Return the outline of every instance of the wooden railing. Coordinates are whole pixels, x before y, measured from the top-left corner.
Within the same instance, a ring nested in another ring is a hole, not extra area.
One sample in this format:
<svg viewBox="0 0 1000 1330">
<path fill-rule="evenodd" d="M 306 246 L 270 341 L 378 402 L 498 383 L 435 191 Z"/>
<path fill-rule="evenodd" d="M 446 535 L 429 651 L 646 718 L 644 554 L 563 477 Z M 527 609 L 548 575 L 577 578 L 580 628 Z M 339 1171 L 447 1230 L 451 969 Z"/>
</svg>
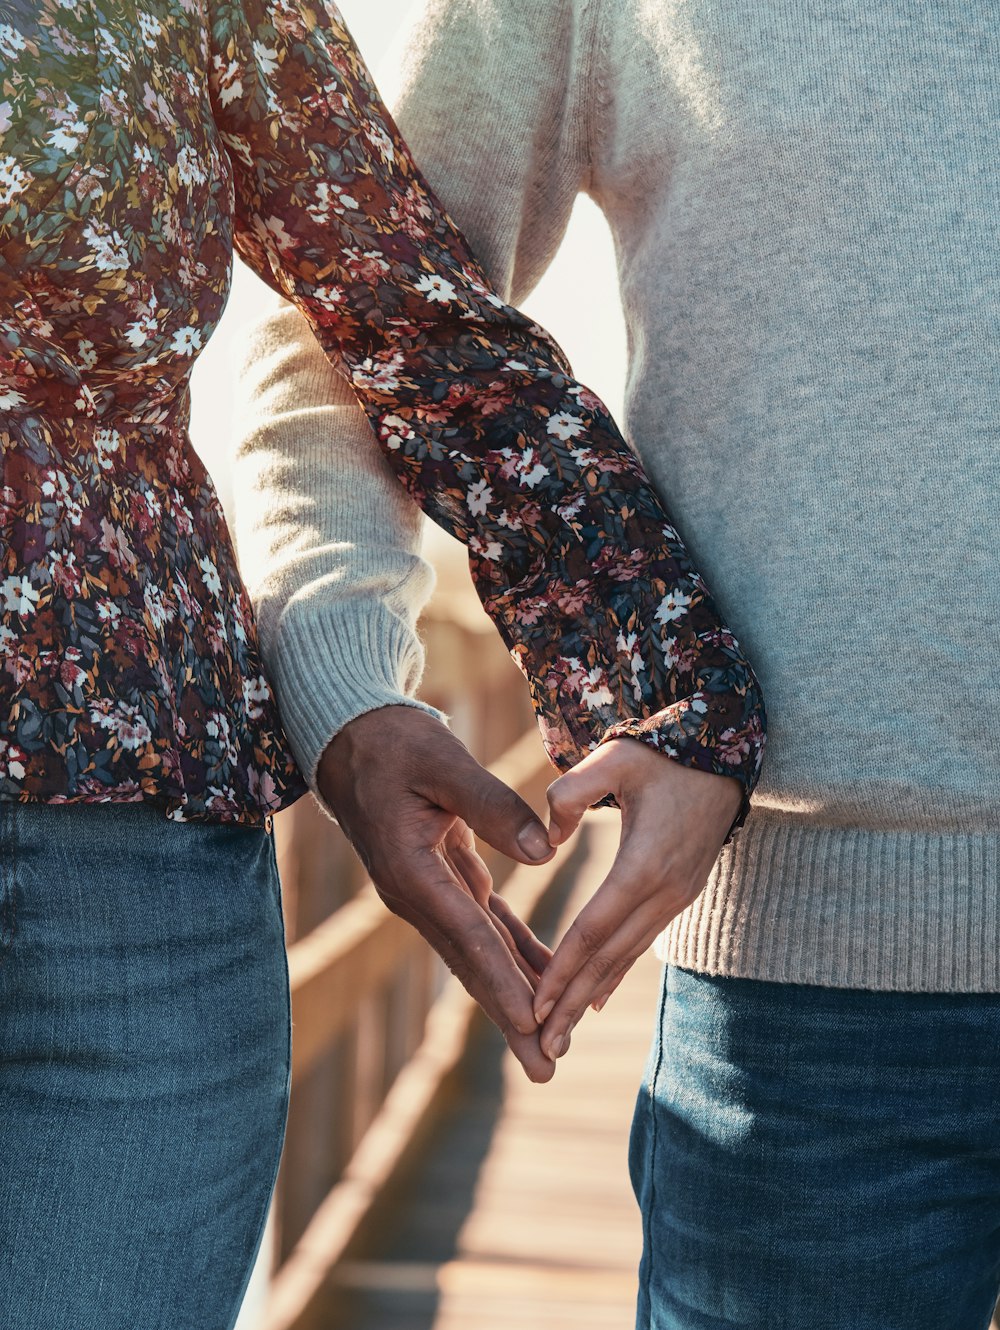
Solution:
<svg viewBox="0 0 1000 1330">
<path fill-rule="evenodd" d="M 415 931 L 390 914 L 380 902 L 339 830 L 310 798 L 280 817 L 276 831 L 285 902 L 293 1008 L 293 1084 L 287 1143 L 272 1214 L 271 1279 L 263 1325 L 266 1330 L 310 1330 L 323 1324 L 323 1307 L 331 1273 L 363 1232 L 366 1218 L 421 1136 L 467 1043 L 475 1018 L 475 1006 Z M 464 596 L 438 596 L 422 626 L 430 663 L 423 696 L 450 715 L 452 728 L 499 777 L 537 805 L 552 775 L 534 725 L 524 684 L 481 610 Z M 529 917 L 553 884 L 556 870 L 519 869 L 484 850 L 494 875 L 523 917 Z"/>
</svg>

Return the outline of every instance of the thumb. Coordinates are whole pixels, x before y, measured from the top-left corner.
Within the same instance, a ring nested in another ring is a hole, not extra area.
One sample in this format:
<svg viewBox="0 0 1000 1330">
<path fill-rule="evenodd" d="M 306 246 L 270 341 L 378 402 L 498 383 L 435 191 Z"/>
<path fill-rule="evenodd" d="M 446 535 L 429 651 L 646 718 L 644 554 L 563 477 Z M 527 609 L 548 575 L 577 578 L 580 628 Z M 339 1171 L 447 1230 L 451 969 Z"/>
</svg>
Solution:
<svg viewBox="0 0 1000 1330">
<path fill-rule="evenodd" d="M 463 819 L 478 837 L 508 857 L 525 864 L 540 864 L 553 856 L 554 850 L 544 825 L 524 799 L 479 764 L 465 749 L 448 754 L 449 760 L 435 771 L 428 793 L 439 806 Z"/>
<path fill-rule="evenodd" d="M 619 769 L 613 744 L 598 748 L 550 786 L 547 792 L 550 814 L 549 839 L 553 845 L 561 845 L 575 831 L 588 809 L 617 791 Z"/>
</svg>

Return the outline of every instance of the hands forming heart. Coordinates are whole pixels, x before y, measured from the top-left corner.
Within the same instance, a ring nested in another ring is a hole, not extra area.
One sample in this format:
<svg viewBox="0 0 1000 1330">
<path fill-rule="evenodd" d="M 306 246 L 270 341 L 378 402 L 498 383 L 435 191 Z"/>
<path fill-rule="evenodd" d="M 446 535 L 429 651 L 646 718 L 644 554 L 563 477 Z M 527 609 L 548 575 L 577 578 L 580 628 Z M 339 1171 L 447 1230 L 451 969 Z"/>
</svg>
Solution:
<svg viewBox="0 0 1000 1330">
<path fill-rule="evenodd" d="M 398 706 L 367 713 L 346 726 L 325 750 L 318 772 L 319 790 L 364 863 L 383 902 L 425 937 L 501 1031 L 531 1081 L 549 1081 L 574 1029 L 589 1006 L 602 1007 L 632 965 L 667 923 L 700 893 L 741 804 L 741 789 L 737 781 L 688 769 L 632 739 L 617 740 L 596 750 L 549 788 L 550 824 L 548 831 L 523 799 L 483 768 L 444 724 L 420 709 Z M 610 872 L 552 954 L 494 890 L 489 870 L 475 849 L 475 835 L 518 862 L 545 864 L 579 824 L 588 807 L 612 793 L 623 813 L 620 848 Z"/>
</svg>

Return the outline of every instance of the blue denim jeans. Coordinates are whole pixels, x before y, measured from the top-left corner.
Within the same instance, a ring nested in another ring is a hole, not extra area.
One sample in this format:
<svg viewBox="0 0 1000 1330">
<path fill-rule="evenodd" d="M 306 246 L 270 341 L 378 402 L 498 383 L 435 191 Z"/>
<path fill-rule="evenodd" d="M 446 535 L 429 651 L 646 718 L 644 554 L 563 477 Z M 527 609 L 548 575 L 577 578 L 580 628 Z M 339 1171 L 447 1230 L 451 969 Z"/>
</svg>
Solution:
<svg viewBox="0 0 1000 1330">
<path fill-rule="evenodd" d="M 860 992 L 705 977 L 669 967 L 665 975 L 658 1030 L 636 1112 L 631 1149 L 632 1176 L 645 1222 L 637 1327 L 649 1330 L 987 1330 L 1000 1286 L 1000 996 Z"/>
<path fill-rule="evenodd" d="M 0 1140 L 0 1327 L 19 1330 L 229 1330 L 236 1318 L 262 1232 L 283 1138 L 289 1078 L 289 1002 L 278 880 L 270 837 L 260 830 L 171 823 L 150 806 L 48 806 L 0 805 Z"/>
</svg>

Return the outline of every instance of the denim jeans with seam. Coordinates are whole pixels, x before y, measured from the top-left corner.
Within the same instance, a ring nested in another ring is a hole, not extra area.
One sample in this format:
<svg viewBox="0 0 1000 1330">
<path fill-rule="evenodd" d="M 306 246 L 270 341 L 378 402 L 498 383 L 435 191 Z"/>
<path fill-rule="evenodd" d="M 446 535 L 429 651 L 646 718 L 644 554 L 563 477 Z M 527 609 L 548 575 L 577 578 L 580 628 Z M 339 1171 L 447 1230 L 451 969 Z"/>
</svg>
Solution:
<svg viewBox="0 0 1000 1330">
<path fill-rule="evenodd" d="M 669 966 L 665 972 L 657 1031 L 633 1126 L 630 1163 L 645 1225 L 637 1330 L 987 1330 L 1000 1287 L 1000 995 L 927 994 L 844 990 L 703 976 Z"/>
<path fill-rule="evenodd" d="M 9 1330 L 227 1330 L 234 1324 L 260 1241 L 283 1139 L 290 1067 L 288 986 L 278 880 L 271 838 L 261 829 L 173 823 L 151 805 L 51 806 L 0 803 L 0 1104 L 3 1156 L 0 1178 L 0 1325 Z"/>
</svg>

